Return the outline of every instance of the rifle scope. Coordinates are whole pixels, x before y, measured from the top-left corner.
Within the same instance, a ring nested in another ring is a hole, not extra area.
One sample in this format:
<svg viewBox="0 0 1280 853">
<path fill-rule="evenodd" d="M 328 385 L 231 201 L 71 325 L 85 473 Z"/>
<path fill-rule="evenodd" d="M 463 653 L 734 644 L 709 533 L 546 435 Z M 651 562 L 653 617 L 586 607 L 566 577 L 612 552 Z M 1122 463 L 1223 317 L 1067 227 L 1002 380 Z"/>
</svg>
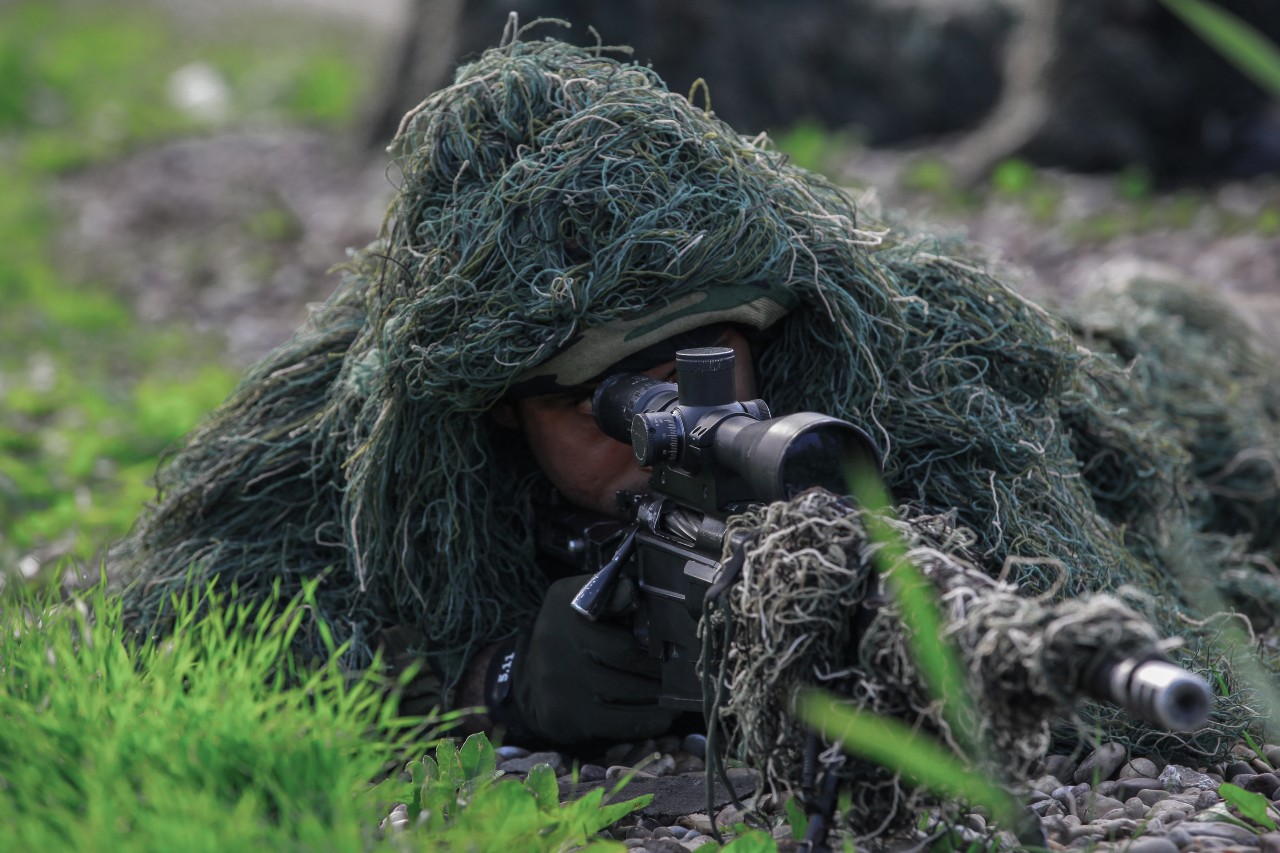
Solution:
<svg viewBox="0 0 1280 853">
<path fill-rule="evenodd" d="M 603 381 L 592 398 L 595 417 L 603 433 L 630 445 L 640 466 L 654 466 L 655 486 L 714 511 L 734 501 L 782 501 L 816 485 L 838 494 L 848 494 L 851 467 L 865 464 L 878 471 L 880 454 L 868 434 L 849 422 L 822 414 L 803 412 L 774 418 L 763 400 L 737 401 L 733 349 L 725 347 L 682 349 L 676 354 L 677 383 L 664 382 L 641 374 L 618 374 Z"/>
</svg>

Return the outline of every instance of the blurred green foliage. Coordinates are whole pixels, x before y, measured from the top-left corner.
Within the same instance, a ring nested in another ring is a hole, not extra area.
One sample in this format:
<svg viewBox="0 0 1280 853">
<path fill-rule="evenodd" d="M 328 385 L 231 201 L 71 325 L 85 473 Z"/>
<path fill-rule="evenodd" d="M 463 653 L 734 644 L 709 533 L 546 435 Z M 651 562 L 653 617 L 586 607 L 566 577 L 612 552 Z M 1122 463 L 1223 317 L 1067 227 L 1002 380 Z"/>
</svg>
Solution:
<svg viewBox="0 0 1280 853">
<path fill-rule="evenodd" d="M 143 327 L 108 282 L 66 280 L 50 250 L 58 223 L 46 199 L 61 173 L 118 156 L 142 145 L 207 129 L 213 119 L 176 107 L 166 89 L 175 71 L 194 62 L 209 66 L 226 81 L 228 111 L 219 124 L 304 123 L 339 128 L 352 123 L 365 79 L 341 34 L 283 40 L 273 36 L 285 22 L 240 33 L 213 27 L 195 35 L 179 31 L 170 19 L 144 6 L 27 0 L 0 5 L 0 228 L 0 534 L 0 576 L 16 571 L 50 573 L 63 556 L 90 562 L 110 540 L 124 532 L 152 492 L 148 483 L 160 455 L 228 394 L 239 372 L 221 365 L 217 345 L 186 330 Z M 263 214 L 245 226 L 264 241 L 290 239 L 299 227 L 285 212 Z"/>
</svg>

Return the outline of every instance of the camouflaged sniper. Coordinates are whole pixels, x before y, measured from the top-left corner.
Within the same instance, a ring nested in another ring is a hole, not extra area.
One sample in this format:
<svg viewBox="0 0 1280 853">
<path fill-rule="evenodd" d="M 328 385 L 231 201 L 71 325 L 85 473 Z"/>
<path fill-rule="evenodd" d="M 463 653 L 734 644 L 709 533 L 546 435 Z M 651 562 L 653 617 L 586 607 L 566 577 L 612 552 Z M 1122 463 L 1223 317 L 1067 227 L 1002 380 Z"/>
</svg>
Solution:
<svg viewBox="0 0 1280 853">
<path fill-rule="evenodd" d="M 484 415 L 517 384 L 548 373 L 569 382 L 666 333 L 724 318 L 769 331 L 755 342 L 760 393 L 779 412 L 814 410 L 864 424 L 884 449 L 887 485 L 906 513 L 948 514 L 976 535 L 971 550 L 980 568 L 1031 595 L 1055 600 L 1131 585 L 1167 603 L 1156 615 L 1159 631 L 1189 637 L 1182 663 L 1202 667 L 1218 659 L 1196 603 L 1186 599 L 1166 560 L 1198 561 L 1212 582 L 1240 569 L 1274 593 L 1275 584 L 1248 567 L 1276 557 L 1275 539 L 1240 540 L 1213 528 L 1225 491 L 1201 487 L 1208 474 L 1190 463 L 1196 452 L 1153 400 L 1134 424 L 1125 362 L 1082 349 L 1064 323 L 1015 293 L 956 244 L 886 231 L 829 180 L 792 165 L 763 138 L 746 138 L 665 86 L 651 70 L 553 40 L 529 41 L 518 33 L 468 66 L 409 116 L 392 148 L 401 186 L 378 241 L 354 254 L 334 295 L 291 340 L 250 370 L 227 401 L 169 458 L 158 474 L 159 499 L 109 557 L 130 617 L 141 631 L 164 631 L 174 592 L 216 576 L 249 601 L 321 576 L 316 615 L 329 622 L 352 667 L 367 666 L 380 646 L 404 658 L 425 657 L 448 685 L 478 647 L 508 635 L 535 612 L 546 582 L 532 567 L 534 497 L 546 483 L 517 445 Z M 1264 452 L 1276 456 L 1275 411 L 1249 426 Z M 1256 712 L 1237 704 L 1214 724 L 1229 732 L 1247 724 Z M 324 654 L 315 630 L 297 639 L 302 656 Z"/>
</svg>

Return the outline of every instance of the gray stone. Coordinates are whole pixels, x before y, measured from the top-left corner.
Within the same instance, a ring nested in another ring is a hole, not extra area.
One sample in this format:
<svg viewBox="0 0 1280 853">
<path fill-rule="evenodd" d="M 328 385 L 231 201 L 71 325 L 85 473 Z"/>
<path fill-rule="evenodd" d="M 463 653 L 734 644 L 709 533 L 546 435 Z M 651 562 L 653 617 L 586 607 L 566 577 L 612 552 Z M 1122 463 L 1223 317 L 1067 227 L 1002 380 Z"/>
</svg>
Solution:
<svg viewBox="0 0 1280 853">
<path fill-rule="evenodd" d="M 706 736 L 702 734 L 693 733 L 685 736 L 680 745 L 682 750 L 693 755 L 700 759 L 705 760 L 706 754 Z"/>
<path fill-rule="evenodd" d="M 1145 836 L 1131 842 L 1124 848 L 1127 853 L 1178 853 L 1180 847 L 1167 837 L 1151 837 Z"/>
<path fill-rule="evenodd" d="M 527 773 L 535 766 L 539 764 L 548 764 L 555 773 L 559 774 L 564 766 L 564 761 L 559 752 L 542 752 L 530 753 L 522 757 L 508 759 L 500 763 L 499 769 L 509 773 Z"/>
<path fill-rule="evenodd" d="M 1119 798 L 1126 800 L 1137 795 L 1144 790 L 1163 790 L 1160 782 L 1154 778 L 1144 777 L 1130 777 L 1118 781 L 1116 795 Z"/>
<path fill-rule="evenodd" d="M 1181 765 L 1169 764 L 1160 774 L 1158 778 L 1166 790 L 1179 791 L 1189 787 L 1212 788 L 1216 787 L 1214 780 L 1207 775 Z"/>
<path fill-rule="evenodd" d="M 625 848 L 630 849 L 645 848 L 647 839 L 635 838 L 628 838 L 622 842 Z"/>
<path fill-rule="evenodd" d="M 1043 817 L 1048 814 L 1051 807 L 1056 806 L 1059 813 L 1061 812 L 1061 804 L 1051 798 L 1048 798 L 1034 802 L 1027 807 L 1029 811 L 1039 817 Z"/>
<path fill-rule="evenodd" d="M 1118 743 L 1108 743 L 1101 745 L 1082 761 L 1072 776 L 1073 780 L 1077 783 L 1090 783 L 1110 779 L 1125 762 L 1127 751 L 1123 745 Z"/>
<path fill-rule="evenodd" d="M 1143 819 L 1149 811 L 1149 806 L 1143 802 L 1138 797 L 1134 796 L 1125 801 L 1125 806 L 1126 816 L 1135 819 Z"/>
<path fill-rule="evenodd" d="M 1273 768 L 1280 768 L 1280 745 L 1271 744 L 1263 745 L 1263 754 L 1266 758 Z"/>
<path fill-rule="evenodd" d="M 667 753 L 675 753 L 681 749 L 682 739 L 679 735 L 664 735 L 655 740 L 656 751 Z"/>
<path fill-rule="evenodd" d="M 606 768 L 596 764 L 584 764 L 579 767 L 578 774 L 578 778 L 580 782 L 592 782 L 603 781 L 606 777 Z"/>
<path fill-rule="evenodd" d="M 624 756 L 618 763 L 630 766 L 636 766 L 647 760 L 651 760 L 660 754 L 655 741 L 651 738 L 641 743 L 636 745 L 628 752 Z"/>
<path fill-rule="evenodd" d="M 1103 837 L 1110 839 L 1127 838 L 1139 829 L 1139 823 L 1135 820 L 1121 816 L 1114 818 L 1109 818 L 1098 821 L 1093 825 L 1103 830 Z"/>
<path fill-rule="evenodd" d="M 657 759 L 643 766 L 644 770 L 656 776 L 672 775 L 676 769 L 676 762 L 672 755 L 664 753 L 660 755 Z"/>
<path fill-rule="evenodd" d="M 510 745 L 503 745 L 495 749 L 495 754 L 500 761 L 523 758 L 531 754 L 529 750 L 518 746 Z"/>
<path fill-rule="evenodd" d="M 1044 759 L 1044 771 L 1046 775 L 1051 775 L 1061 780 L 1072 779 L 1077 764 L 1071 755 L 1050 755 Z"/>
<path fill-rule="evenodd" d="M 649 777 L 637 776 L 609 799 L 612 803 L 652 794 L 653 800 L 639 809 L 637 822 L 644 821 L 650 830 L 674 824 L 710 832 L 710 824 L 703 810 L 707 808 L 708 798 L 706 780 L 701 777 Z M 604 782 L 582 783 L 576 785 L 566 782 L 559 784 L 560 800 L 579 799 L 596 788 L 604 787 L 608 791 L 617 784 L 613 779 Z M 712 790 L 711 804 L 718 809 L 730 803 L 734 795 L 718 780 Z M 752 791 L 748 787 L 735 785 L 735 792 L 740 799 Z M 686 820 L 690 817 L 700 818 L 705 830 Z"/>
<path fill-rule="evenodd" d="M 1119 783 L 1114 780 L 1105 780 L 1094 786 L 1094 791 L 1098 794 L 1105 796 L 1116 796 Z"/>
<path fill-rule="evenodd" d="M 1280 778 L 1274 773 L 1263 773 L 1254 776 L 1241 786 L 1247 791 L 1258 793 L 1270 799 L 1280 787 Z"/>
<path fill-rule="evenodd" d="M 1155 778 L 1161 770 L 1150 758 L 1139 757 L 1130 760 L 1120 771 L 1118 778 Z"/>
<path fill-rule="evenodd" d="M 1268 832 L 1258 837 L 1260 853 L 1280 853 L 1280 832 Z"/>
<path fill-rule="evenodd" d="M 1065 817 L 1053 815 L 1054 816 L 1045 816 L 1042 820 L 1042 826 L 1050 839 L 1064 842 L 1068 840 L 1072 826 L 1066 822 L 1067 820 Z"/>
<path fill-rule="evenodd" d="M 1050 774 L 1045 774 L 1035 779 L 1031 780 L 1029 784 L 1031 788 L 1045 792 L 1050 792 L 1064 785 L 1059 778 Z"/>
<path fill-rule="evenodd" d="M 1224 778 L 1234 780 L 1234 777 L 1241 775 L 1254 775 L 1255 772 L 1250 764 L 1244 761 L 1236 760 L 1227 764 L 1223 774 Z"/>
<path fill-rule="evenodd" d="M 1171 799 L 1166 799 L 1153 804 L 1148 814 L 1150 818 L 1158 818 L 1166 823 L 1184 820 L 1194 813 L 1194 806 L 1186 803 Z"/>
<path fill-rule="evenodd" d="M 1145 789 L 1138 792 L 1134 795 L 1145 804 L 1151 806 L 1158 802 L 1168 799 L 1170 795 L 1168 792 L 1160 789 Z"/>
<path fill-rule="evenodd" d="M 1192 836 L 1181 827 L 1173 827 L 1165 836 L 1181 849 L 1188 847 L 1195 842 Z"/>
<path fill-rule="evenodd" d="M 1198 811 L 1202 811 L 1215 805 L 1222 799 L 1216 791 L 1203 791 L 1196 800 L 1195 807 Z"/>
<path fill-rule="evenodd" d="M 686 849 L 679 840 L 672 837 L 665 837 L 661 838 L 651 837 L 645 844 L 645 849 L 651 853 L 684 853 Z"/>
<path fill-rule="evenodd" d="M 1182 829 L 1195 839 L 1207 838 L 1224 838 L 1234 844 L 1254 846 L 1257 842 L 1257 835 L 1251 830 L 1241 826 L 1223 822 L 1197 821 L 1190 821 L 1182 824 Z"/>
<path fill-rule="evenodd" d="M 1097 795 L 1084 794 L 1078 799 L 1077 814 L 1086 822 L 1096 821 L 1111 812 L 1116 811 L 1123 813 L 1124 803 L 1113 798 Z"/>
<path fill-rule="evenodd" d="M 635 745 L 627 742 L 612 745 L 605 751 L 604 758 L 606 765 L 615 765 L 623 763 L 624 759 L 633 751 Z"/>
</svg>

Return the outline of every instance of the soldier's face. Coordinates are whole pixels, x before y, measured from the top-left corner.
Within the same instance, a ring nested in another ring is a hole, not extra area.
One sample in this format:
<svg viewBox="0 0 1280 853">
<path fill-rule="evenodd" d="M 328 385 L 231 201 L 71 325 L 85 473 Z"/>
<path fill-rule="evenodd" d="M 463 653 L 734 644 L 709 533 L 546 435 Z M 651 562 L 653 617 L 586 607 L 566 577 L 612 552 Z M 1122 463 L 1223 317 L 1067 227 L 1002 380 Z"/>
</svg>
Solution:
<svg viewBox="0 0 1280 853">
<path fill-rule="evenodd" d="M 585 386 L 579 391 L 530 397 L 518 401 L 514 407 L 514 421 L 524 433 L 532 454 L 543 471 L 562 494 L 579 507 L 623 518 L 614 498 L 618 491 L 646 492 L 650 471 L 637 465 L 630 446 L 606 436 L 596 425 L 591 409 L 591 396 L 594 388 Z M 728 329 L 717 344 L 734 348 L 738 400 L 754 399 L 757 393 L 750 349 L 746 338 L 735 329 Z M 665 381 L 675 381 L 675 361 L 670 361 L 645 371 L 647 375 Z"/>
</svg>

